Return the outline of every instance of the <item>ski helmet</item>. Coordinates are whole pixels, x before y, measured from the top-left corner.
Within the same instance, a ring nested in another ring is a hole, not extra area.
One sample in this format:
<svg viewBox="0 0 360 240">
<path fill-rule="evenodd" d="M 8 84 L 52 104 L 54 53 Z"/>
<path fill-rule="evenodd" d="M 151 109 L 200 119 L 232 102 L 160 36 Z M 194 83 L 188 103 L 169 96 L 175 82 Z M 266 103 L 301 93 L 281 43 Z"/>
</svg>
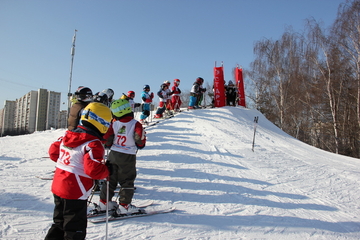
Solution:
<svg viewBox="0 0 360 240">
<path fill-rule="evenodd" d="M 178 79 L 174 79 L 174 84 L 178 86 L 180 84 L 180 80 Z"/>
<path fill-rule="evenodd" d="M 121 117 L 132 112 L 131 106 L 128 100 L 124 99 L 120 99 L 113 101 L 110 108 L 114 116 L 119 117 Z"/>
<path fill-rule="evenodd" d="M 88 127 L 98 130 L 101 134 L 105 134 L 110 126 L 111 121 L 112 119 L 112 115 L 110 109 L 105 105 L 101 103 L 97 102 L 92 102 L 87 105 L 82 112 L 81 117 L 81 124 Z"/>
<path fill-rule="evenodd" d="M 108 96 L 108 95 L 103 92 L 99 92 L 95 94 L 93 98 L 94 103 L 95 102 L 99 102 L 105 104 L 107 107 L 108 105 L 108 101 L 109 103 Z"/>
<path fill-rule="evenodd" d="M 164 83 L 161 85 L 161 89 L 164 90 L 166 88 L 168 88 L 168 85 Z"/>
<path fill-rule="evenodd" d="M 132 100 L 135 96 L 135 92 L 133 91 L 128 91 L 127 96 L 128 98 L 132 98 Z"/>
<path fill-rule="evenodd" d="M 171 83 L 169 82 L 171 81 L 166 80 L 165 82 L 164 80 L 164 84 L 168 85 L 169 87 Z"/>
<path fill-rule="evenodd" d="M 93 97 L 92 90 L 90 88 L 82 86 L 79 86 L 79 87 L 76 91 L 74 95 L 75 95 L 75 97 L 78 101 L 87 102 L 91 102 Z"/>
<path fill-rule="evenodd" d="M 111 88 L 107 88 L 106 90 L 105 88 L 102 92 L 106 94 L 108 98 L 109 102 L 111 102 L 113 98 L 114 92 Z"/>
<path fill-rule="evenodd" d="M 144 85 L 143 90 L 149 90 L 150 92 L 150 86 L 148 85 Z"/>
<path fill-rule="evenodd" d="M 202 84 L 204 81 L 204 79 L 200 77 L 199 76 L 196 80 L 197 83 Z"/>
<path fill-rule="evenodd" d="M 228 85 L 234 85 L 232 81 L 233 80 L 229 80 Z"/>
</svg>

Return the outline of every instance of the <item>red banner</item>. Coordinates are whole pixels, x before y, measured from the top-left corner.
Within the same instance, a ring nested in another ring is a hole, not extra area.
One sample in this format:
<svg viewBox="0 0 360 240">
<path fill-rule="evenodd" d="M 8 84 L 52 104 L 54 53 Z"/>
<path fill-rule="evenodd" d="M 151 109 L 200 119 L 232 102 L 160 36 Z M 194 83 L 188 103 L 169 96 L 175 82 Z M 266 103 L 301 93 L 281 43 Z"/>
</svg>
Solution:
<svg viewBox="0 0 360 240">
<path fill-rule="evenodd" d="M 245 99 L 245 95 L 244 84 L 242 70 L 241 68 L 236 67 L 235 72 L 235 76 L 236 84 L 238 91 L 238 105 L 241 106 L 246 107 Z"/>
<path fill-rule="evenodd" d="M 219 67 L 214 67 L 214 103 L 215 107 L 222 107 L 226 105 L 225 89 L 224 74 L 223 70 L 223 66 Z"/>
</svg>

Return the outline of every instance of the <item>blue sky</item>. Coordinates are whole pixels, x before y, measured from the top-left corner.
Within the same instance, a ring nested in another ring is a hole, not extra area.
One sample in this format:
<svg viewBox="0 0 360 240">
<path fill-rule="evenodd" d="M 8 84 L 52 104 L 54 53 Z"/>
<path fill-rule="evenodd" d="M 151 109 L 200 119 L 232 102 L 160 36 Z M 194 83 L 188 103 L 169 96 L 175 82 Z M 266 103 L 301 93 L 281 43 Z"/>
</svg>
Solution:
<svg viewBox="0 0 360 240">
<path fill-rule="evenodd" d="M 77 33 L 72 80 L 72 93 L 81 85 L 90 87 L 94 93 L 107 88 L 114 89 L 116 98 L 130 90 L 136 91 L 136 101 L 140 102 L 140 94 L 144 85 L 149 84 L 155 93 L 166 79 L 172 82 L 176 78 L 181 80 L 180 89 L 189 91 L 196 77 L 203 77 L 206 83 L 212 84 L 214 63 L 224 63 L 225 80 L 232 80 L 232 68 L 238 64 L 246 69 L 254 59 L 253 50 L 254 43 L 264 38 L 279 39 L 287 27 L 291 25 L 295 32 L 303 32 L 305 19 L 313 18 L 324 23 L 324 27 L 328 27 L 335 21 L 338 6 L 346 0 L 111 0 L 61 0 L 56 1 L 44 0 L 0 0 L 0 86 L 0 109 L 5 100 L 15 100 L 30 91 L 42 88 L 63 93 L 61 110 L 67 108 L 66 97 L 69 85 L 72 39 L 76 28 Z"/>
</svg>

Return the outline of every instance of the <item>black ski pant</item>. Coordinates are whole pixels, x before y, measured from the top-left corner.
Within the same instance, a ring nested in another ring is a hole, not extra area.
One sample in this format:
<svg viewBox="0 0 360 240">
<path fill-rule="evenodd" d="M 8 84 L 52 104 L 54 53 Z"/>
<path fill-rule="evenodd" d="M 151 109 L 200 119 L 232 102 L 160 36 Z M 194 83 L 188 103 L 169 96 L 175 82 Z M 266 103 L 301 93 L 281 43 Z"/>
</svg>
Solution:
<svg viewBox="0 0 360 240">
<path fill-rule="evenodd" d="M 108 160 L 112 166 L 112 172 L 109 178 L 109 202 L 112 198 L 114 196 L 114 192 L 119 182 L 121 188 L 119 194 L 120 196 L 119 203 L 130 204 L 132 200 L 134 193 L 134 182 L 137 174 L 136 171 L 136 155 L 128 154 L 123 153 L 111 150 L 109 154 Z M 103 184 L 101 190 L 100 195 L 100 199 L 106 200 L 106 194 L 107 188 L 106 184 Z"/>
<path fill-rule="evenodd" d="M 87 221 L 87 200 L 74 200 L 64 199 L 54 194 L 54 201 L 55 205 L 53 217 L 54 222 L 46 235 L 45 240 L 81 240 L 85 239 L 86 235 Z"/>
</svg>

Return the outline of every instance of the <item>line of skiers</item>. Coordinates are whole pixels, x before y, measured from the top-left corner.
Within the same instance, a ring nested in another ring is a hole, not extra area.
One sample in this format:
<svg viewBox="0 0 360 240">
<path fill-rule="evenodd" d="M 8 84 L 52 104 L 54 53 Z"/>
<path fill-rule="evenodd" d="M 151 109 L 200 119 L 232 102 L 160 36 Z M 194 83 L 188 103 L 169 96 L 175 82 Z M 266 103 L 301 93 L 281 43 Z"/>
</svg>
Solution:
<svg viewBox="0 0 360 240">
<path fill-rule="evenodd" d="M 68 124 L 68 129 L 65 134 L 52 144 L 49 149 L 50 159 L 57 163 L 51 189 L 54 199 L 53 223 L 44 240 L 63 239 L 85 239 L 87 224 L 87 211 L 88 199 L 95 185 L 96 180 L 101 180 L 106 178 L 109 184 L 109 194 L 107 203 L 107 184 L 103 184 L 100 193 L 100 200 L 96 207 L 97 211 L 114 210 L 116 214 L 130 214 L 140 211 L 137 207 L 131 204 L 134 193 L 134 183 L 136 176 L 136 156 L 138 149 L 144 148 L 146 143 L 146 135 L 142 124 L 150 114 L 154 95 L 149 85 L 145 85 L 141 94 L 142 104 L 142 112 L 140 116 L 140 121 L 134 120 L 134 109 L 141 105 L 134 102 L 135 92 L 130 91 L 119 99 L 113 100 L 114 92 L 110 87 L 93 95 L 90 88 L 81 86 L 77 89 L 72 99 L 73 103 L 69 113 Z M 175 79 L 173 86 L 170 91 L 170 82 L 165 80 L 157 94 L 160 100 L 159 106 L 154 117 L 158 118 L 162 117 L 165 110 L 178 112 L 182 103 L 180 96 L 180 79 Z M 204 96 L 206 89 L 202 87 L 204 80 L 200 76 L 194 83 L 190 92 L 189 110 L 198 108 Z M 121 187 L 119 194 L 119 202 L 111 201 L 118 183 Z M 105 161 L 105 148 L 111 150 Z"/>
</svg>

